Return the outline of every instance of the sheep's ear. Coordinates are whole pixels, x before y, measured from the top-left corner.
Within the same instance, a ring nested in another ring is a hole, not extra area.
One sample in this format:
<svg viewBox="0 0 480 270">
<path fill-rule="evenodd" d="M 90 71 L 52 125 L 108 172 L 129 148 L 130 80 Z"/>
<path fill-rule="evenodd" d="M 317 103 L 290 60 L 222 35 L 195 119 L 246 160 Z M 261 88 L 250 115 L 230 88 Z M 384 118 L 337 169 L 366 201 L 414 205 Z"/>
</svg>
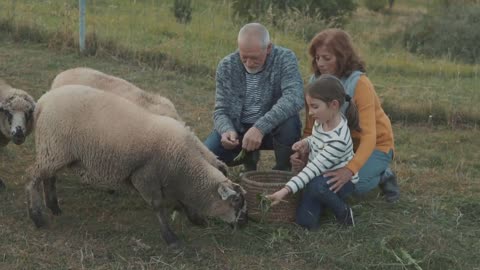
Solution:
<svg viewBox="0 0 480 270">
<path fill-rule="evenodd" d="M 222 184 L 220 184 L 218 190 L 219 195 L 221 196 L 222 200 L 226 200 L 228 197 L 238 194 L 235 191 L 228 187 Z"/>
<path fill-rule="evenodd" d="M 35 108 L 36 104 L 36 103 L 34 99 L 34 98 L 29 95 L 27 95 L 26 98 L 27 101 L 31 104 L 32 108 L 32 113 Z"/>
</svg>

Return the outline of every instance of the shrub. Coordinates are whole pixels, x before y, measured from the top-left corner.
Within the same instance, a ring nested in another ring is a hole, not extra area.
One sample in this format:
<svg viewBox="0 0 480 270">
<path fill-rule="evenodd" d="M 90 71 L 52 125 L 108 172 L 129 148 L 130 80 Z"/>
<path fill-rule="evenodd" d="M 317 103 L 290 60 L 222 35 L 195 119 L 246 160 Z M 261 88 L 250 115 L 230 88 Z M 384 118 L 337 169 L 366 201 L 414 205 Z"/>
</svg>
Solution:
<svg viewBox="0 0 480 270">
<path fill-rule="evenodd" d="M 323 18 L 328 20 L 338 18 L 344 18 L 349 16 L 357 8 L 356 3 L 352 0 L 306 0 L 305 6 L 309 7 L 310 14 L 315 13 L 315 14 L 320 13 Z M 302 7 L 301 1 L 297 1 L 299 7 Z"/>
<path fill-rule="evenodd" d="M 252 21 L 259 18 L 261 14 L 265 14 L 267 10 L 269 5 L 265 5 L 268 1 L 245 0 L 237 0 L 232 3 L 232 9 L 235 16 L 245 19 L 248 21 Z"/>
<path fill-rule="evenodd" d="M 287 33 L 291 35 L 295 35 L 307 42 L 310 42 L 314 35 L 324 29 L 332 26 L 331 24 L 327 24 L 319 15 L 314 16 L 310 16 L 306 15 L 302 12 L 297 9 L 291 8 L 287 8 L 283 16 L 276 19 L 275 23 L 271 22 L 271 18 L 267 18 L 261 21 L 265 21 L 269 24 L 275 24 L 277 28 L 281 29 L 285 33 Z"/>
<path fill-rule="evenodd" d="M 435 5 L 447 8 L 451 6 L 457 5 L 474 4 L 480 4 L 480 0 L 435 0 L 433 1 Z"/>
<path fill-rule="evenodd" d="M 426 15 L 418 22 L 408 27 L 403 37 L 404 45 L 411 52 L 423 54 L 429 56 L 441 56 L 448 57 L 455 60 L 460 60 L 469 63 L 476 63 L 480 62 L 480 31 L 480 5 L 476 4 L 474 5 L 455 5 L 448 8 L 441 9 Z"/>
<path fill-rule="evenodd" d="M 177 22 L 182 23 L 189 23 L 191 20 L 192 7 L 191 6 L 191 0 L 175 0 L 174 3 L 172 10 L 177 21 Z"/>
<path fill-rule="evenodd" d="M 390 0 L 388 1 L 389 3 L 389 8 L 392 9 L 394 4 L 394 1 L 396 0 Z"/>
<path fill-rule="evenodd" d="M 310 17 L 314 17 L 320 15 L 321 19 L 341 21 L 350 15 L 356 8 L 355 0 L 266 0 L 262 1 L 250 0 L 236 0 L 232 6 L 234 14 L 241 17 L 246 18 L 250 21 L 254 19 L 258 19 L 262 14 L 266 14 L 269 10 L 277 16 L 284 16 L 289 9 L 295 9 Z"/>
<path fill-rule="evenodd" d="M 377 12 L 381 10 L 385 7 L 386 3 L 386 0 L 365 0 L 365 5 L 369 10 Z"/>
</svg>

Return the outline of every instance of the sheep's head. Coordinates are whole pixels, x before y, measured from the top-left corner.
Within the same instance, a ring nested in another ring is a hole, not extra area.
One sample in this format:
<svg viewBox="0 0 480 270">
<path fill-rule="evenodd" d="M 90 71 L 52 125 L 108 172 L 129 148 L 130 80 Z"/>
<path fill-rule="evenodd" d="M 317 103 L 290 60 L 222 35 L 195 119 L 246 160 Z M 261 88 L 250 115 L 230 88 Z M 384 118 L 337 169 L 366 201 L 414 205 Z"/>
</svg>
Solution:
<svg viewBox="0 0 480 270">
<path fill-rule="evenodd" d="M 212 205 L 212 211 L 214 215 L 220 218 L 226 222 L 234 226 L 239 225 L 241 226 L 247 224 L 247 205 L 245 200 L 245 196 L 246 192 L 241 186 L 230 181 L 226 182 L 219 183 L 218 190 L 219 200 Z"/>
<path fill-rule="evenodd" d="M 0 102 L 0 130 L 5 137 L 11 140 L 18 145 L 22 144 L 25 140 L 26 136 L 30 133 L 33 127 L 33 114 L 35 107 L 35 102 L 32 97 L 26 94 L 12 94 L 4 100 Z"/>
</svg>

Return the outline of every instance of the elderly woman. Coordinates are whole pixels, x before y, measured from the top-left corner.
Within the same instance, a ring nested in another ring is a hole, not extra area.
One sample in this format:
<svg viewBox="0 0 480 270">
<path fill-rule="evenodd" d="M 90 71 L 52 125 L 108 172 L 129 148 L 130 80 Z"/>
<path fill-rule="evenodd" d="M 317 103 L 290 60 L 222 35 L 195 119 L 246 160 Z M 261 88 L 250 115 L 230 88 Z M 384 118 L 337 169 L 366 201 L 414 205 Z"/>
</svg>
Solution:
<svg viewBox="0 0 480 270">
<path fill-rule="evenodd" d="M 332 177 L 328 182 L 331 190 L 338 191 L 358 172 L 359 180 L 355 185 L 355 194 L 361 194 L 366 193 L 378 186 L 382 189 L 385 199 L 389 202 L 396 202 L 399 198 L 400 194 L 395 175 L 389 167 L 394 154 L 394 144 L 393 133 L 390 120 L 383 110 L 379 99 L 371 82 L 366 75 L 365 65 L 356 52 L 352 44 L 350 37 L 345 31 L 338 29 L 327 29 L 317 34 L 312 40 L 308 50 L 312 60 L 312 67 L 313 73 L 311 81 L 313 81 L 322 74 L 334 75 L 341 80 L 348 94 L 356 105 L 358 109 L 359 117 L 360 131 L 352 130 L 351 135 L 353 140 L 355 153 L 353 159 L 343 167 L 326 173 L 325 177 Z M 307 157 L 294 153 L 291 158 L 292 165 L 295 170 L 299 170 L 305 166 Z M 314 121 L 309 113 L 307 107 L 307 114 L 306 125 L 304 129 L 304 136 L 310 135 Z"/>
</svg>

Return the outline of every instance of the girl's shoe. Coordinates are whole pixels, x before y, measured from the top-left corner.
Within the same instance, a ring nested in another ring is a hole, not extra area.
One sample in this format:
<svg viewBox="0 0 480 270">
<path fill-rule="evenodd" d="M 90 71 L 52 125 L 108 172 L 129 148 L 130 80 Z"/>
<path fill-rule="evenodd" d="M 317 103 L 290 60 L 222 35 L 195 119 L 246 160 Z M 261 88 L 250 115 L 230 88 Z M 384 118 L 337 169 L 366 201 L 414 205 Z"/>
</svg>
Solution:
<svg viewBox="0 0 480 270">
<path fill-rule="evenodd" d="M 347 226 L 352 226 L 354 227 L 355 225 L 352 208 L 350 207 L 349 206 L 346 210 L 346 212 L 343 218 L 337 218 L 337 220 L 340 225 Z"/>
</svg>

